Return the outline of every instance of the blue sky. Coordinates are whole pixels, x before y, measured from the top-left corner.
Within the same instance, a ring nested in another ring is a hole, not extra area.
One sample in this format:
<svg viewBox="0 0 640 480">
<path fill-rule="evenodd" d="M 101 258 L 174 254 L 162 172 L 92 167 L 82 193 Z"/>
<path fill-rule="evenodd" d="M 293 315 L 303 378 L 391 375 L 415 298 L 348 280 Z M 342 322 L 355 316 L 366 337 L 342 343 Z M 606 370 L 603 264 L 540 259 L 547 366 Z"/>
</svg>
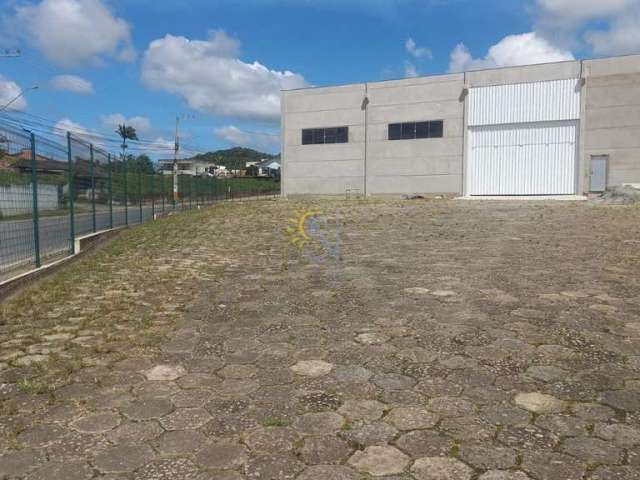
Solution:
<svg viewBox="0 0 640 480">
<path fill-rule="evenodd" d="M 155 158 L 171 155 L 175 115 L 181 115 L 184 154 L 239 145 L 275 152 L 279 151 L 279 118 L 278 93 L 281 88 L 348 83 L 481 68 L 640 52 L 640 0 L 290 0 L 193 0 L 189 1 L 137 0 L 12 0 L 3 2 L 0 27 L 0 47 L 21 48 L 22 57 L 0 59 L 0 104 L 4 105 L 23 89 L 39 85 L 11 105 L 10 116 L 44 132 L 57 133 L 70 128 L 112 147 L 113 128 L 124 121 L 136 127 Z"/>
</svg>

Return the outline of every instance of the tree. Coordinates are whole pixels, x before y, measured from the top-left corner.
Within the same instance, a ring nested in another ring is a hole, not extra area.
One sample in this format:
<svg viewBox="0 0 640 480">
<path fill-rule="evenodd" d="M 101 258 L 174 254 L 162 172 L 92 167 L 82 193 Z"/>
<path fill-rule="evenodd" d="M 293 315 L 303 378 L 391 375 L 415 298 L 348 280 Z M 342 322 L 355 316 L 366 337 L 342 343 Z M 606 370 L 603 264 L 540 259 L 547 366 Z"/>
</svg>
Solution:
<svg viewBox="0 0 640 480">
<path fill-rule="evenodd" d="M 141 154 L 136 157 L 130 156 L 131 160 L 130 159 L 131 170 L 146 174 L 152 174 L 155 172 L 153 163 L 149 156 L 145 154 Z"/>
<path fill-rule="evenodd" d="M 258 168 L 256 165 L 252 165 L 248 167 L 247 168 L 245 174 L 246 176 L 250 176 L 253 177 L 258 176 L 259 169 Z"/>
<path fill-rule="evenodd" d="M 135 128 L 131 126 L 127 126 L 124 124 L 120 124 L 122 125 L 118 125 L 116 132 L 122 139 L 122 157 L 124 161 L 125 155 L 125 151 L 127 147 L 126 141 L 127 139 L 132 140 L 138 140 L 138 137 Z"/>
</svg>

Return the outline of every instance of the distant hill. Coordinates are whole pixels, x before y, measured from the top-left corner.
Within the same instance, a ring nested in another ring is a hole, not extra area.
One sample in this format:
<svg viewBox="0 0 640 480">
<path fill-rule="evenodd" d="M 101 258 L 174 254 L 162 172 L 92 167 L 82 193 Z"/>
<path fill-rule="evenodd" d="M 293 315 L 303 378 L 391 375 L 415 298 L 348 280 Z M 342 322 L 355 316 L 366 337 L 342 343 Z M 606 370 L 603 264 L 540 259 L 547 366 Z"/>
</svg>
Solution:
<svg viewBox="0 0 640 480">
<path fill-rule="evenodd" d="M 214 161 L 217 165 L 222 165 L 228 168 L 243 169 L 246 167 L 247 162 L 258 162 L 264 159 L 270 159 L 277 158 L 280 156 L 257 151 L 249 148 L 238 147 L 228 149 L 215 151 L 197 155 L 191 158 L 194 160 Z"/>
</svg>

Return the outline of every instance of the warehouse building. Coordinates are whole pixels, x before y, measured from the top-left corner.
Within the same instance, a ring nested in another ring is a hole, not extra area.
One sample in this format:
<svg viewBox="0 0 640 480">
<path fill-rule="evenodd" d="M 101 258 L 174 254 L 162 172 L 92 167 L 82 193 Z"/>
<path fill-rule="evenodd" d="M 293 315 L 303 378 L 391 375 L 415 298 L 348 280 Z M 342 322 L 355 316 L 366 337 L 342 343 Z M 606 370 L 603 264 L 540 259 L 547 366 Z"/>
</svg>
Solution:
<svg viewBox="0 0 640 480">
<path fill-rule="evenodd" d="M 284 195 L 340 195 L 356 192 L 366 195 L 451 194 L 471 196 L 518 195 L 573 195 L 599 191 L 622 184 L 640 184 L 640 55 L 514 67 L 341 86 L 284 91 L 282 99 L 282 178 Z"/>
</svg>

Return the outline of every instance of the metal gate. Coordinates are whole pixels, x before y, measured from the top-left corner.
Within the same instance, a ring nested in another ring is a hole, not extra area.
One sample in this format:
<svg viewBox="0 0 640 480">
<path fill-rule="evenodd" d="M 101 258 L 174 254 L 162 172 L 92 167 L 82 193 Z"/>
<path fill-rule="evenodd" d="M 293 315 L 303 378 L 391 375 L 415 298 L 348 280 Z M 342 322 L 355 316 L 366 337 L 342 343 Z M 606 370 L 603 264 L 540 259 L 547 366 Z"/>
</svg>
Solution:
<svg viewBox="0 0 640 480">
<path fill-rule="evenodd" d="M 527 124 L 473 127 L 469 128 L 469 141 L 468 194 L 473 195 L 551 195 L 574 194 L 576 187 L 577 141 L 578 129 L 576 120 L 564 122 L 546 122 Z"/>
<path fill-rule="evenodd" d="M 469 95 L 467 165 L 466 176 L 466 191 L 468 195 L 555 195 L 572 194 L 576 193 L 578 139 L 580 112 L 580 83 L 574 78 L 560 80 L 470 88 Z"/>
</svg>

